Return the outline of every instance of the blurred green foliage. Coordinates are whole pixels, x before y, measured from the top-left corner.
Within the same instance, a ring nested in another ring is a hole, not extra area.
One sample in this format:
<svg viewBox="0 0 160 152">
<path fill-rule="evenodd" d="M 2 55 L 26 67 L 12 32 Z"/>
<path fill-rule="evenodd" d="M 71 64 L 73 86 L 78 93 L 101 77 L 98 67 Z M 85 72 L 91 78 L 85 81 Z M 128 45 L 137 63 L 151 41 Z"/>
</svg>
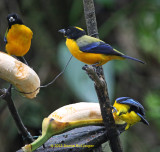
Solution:
<svg viewBox="0 0 160 152">
<path fill-rule="evenodd" d="M 158 128 L 160 128 L 160 123 L 159 119 L 160 121 L 160 116 L 159 112 L 160 108 L 160 104 L 159 99 L 160 101 L 160 95 L 159 91 L 154 91 L 152 92 L 148 92 L 150 93 L 146 94 L 145 100 L 145 104 L 147 108 L 147 109 L 146 113 L 148 118 L 150 121 L 155 123 L 157 127 L 158 132 L 159 130 L 159 134 L 160 134 L 160 130 Z"/>
<path fill-rule="evenodd" d="M 139 44 L 142 49 L 146 53 L 147 53 L 152 56 L 156 57 L 157 61 L 160 62 L 160 51 L 158 51 L 160 47 L 160 20 L 159 15 L 160 17 L 160 11 L 159 13 L 157 9 L 156 11 L 154 7 L 153 10 L 147 10 L 149 11 L 143 10 L 139 15 L 139 17 L 137 23 L 139 23 L 135 25 L 137 30 L 137 35 L 139 42 Z"/>
<path fill-rule="evenodd" d="M 116 1 L 114 0 L 95 0 L 95 2 L 103 6 L 104 7 L 105 7 L 109 8 L 114 7 Z"/>
<path fill-rule="evenodd" d="M 95 0 L 96 15 L 100 38 L 114 47 L 118 50 L 130 56 L 136 57 L 145 61 L 147 65 L 142 65 L 133 61 L 126 60 L 122 61 L 112 61 L 104 66 L 105 74 L 109 90 L 110 97 L 113 102 L 117 97 L 124 96 L 129 96 L 139 101 L 145 106 L 147 118 L 150 122 L 150 126 L 146 126 L 141 123 L 137 124 L 127 131 L 121 138 L 123 138 L 123 146 L 125 152 L 158 152 L 160 149 L 160 125 L 159 120 L 160 102 L 160 50 L 159 52 L 160 44 L 160 0 L 125 0 L 121 1 L 115 0 Z M 4 52 L 3 36 L 7 27 L 6 17 L 8 13 L 15 12 L 19 14 L 23 19 L 24 23 L 32 29 L 34 34 L 33 37 L 31 49 L 25 57 L 30 65 L 37 73 L 41 80 L 41 84 L 45 84 L 53 79 L 64 67 L 71 54 L 64 45 L 64 37 L 56 31 L 60 29 L 72 25 L 79 26 L 86 29 L 83 11 L 83 5 L 82 0 L 46 0 L 22 0 L 13 0 L 11 1 L 0 1 L 0 49 Z M 77 102 L 97 101 L 93 83 L 81 68 L 84 64 L 73 58 L 64 75 L 59 78 L 55 83 L 47 88 L 42 88 L 36 99 L 30 100 L 25 98 L 13 91 L 13 98 L 23 120 L 32 135 L 39 135 L 43 118 L 47 116 L 56 109 L 64 105 Z M 1 123 L 0 130 L 0 152 L 11 152 L 20 148 L 23 144 L 22 138 L 18 134 L 17 129 L 4 101 L 0 101 L 0 119 Z M 0 88 L 8 87 L 8 83 L 0 79 Z"/>
</svg>

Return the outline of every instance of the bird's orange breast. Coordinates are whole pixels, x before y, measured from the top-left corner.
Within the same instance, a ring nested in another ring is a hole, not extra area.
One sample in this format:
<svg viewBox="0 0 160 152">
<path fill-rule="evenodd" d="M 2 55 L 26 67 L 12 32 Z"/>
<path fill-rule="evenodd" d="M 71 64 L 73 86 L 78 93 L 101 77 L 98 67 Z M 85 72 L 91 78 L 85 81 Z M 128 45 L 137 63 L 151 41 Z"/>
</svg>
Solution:
<svg viewBox="0 0 160 152">
<path fill-rule="evenodd" d="M 87 64 L 93 64 L 100 63 L 96 65 L 102 65 L 109 61 L 113 59 L 116 59 L 120 57 L 114 56 L 95 53 L 86 53 L 79 50 L 79 46 L 77 45 L 76 41 L 67 38 L 66 43 L 67 46 L 72 55 L 79 60 Z"/>
<path fill-rule="evenodd" d="M 29 50 L 31 45 L 31 41 L 33 33 L 30 28 L 29 28 L 24 25 L 14 24 L 16 25 L 12 25 L 7 34 L 7 39 L 6 50 L 8 54 L 18 56 L 24 56 Z"/>
</svg>

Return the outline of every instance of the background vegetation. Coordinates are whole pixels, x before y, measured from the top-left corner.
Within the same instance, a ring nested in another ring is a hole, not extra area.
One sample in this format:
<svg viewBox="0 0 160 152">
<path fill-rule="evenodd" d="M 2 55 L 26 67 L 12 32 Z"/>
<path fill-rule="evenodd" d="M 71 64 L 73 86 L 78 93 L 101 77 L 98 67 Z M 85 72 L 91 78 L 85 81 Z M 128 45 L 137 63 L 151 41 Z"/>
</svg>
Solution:
<svg viewBox="0 0 160 152">
<path fill-rule="evenodd" d="M 121 135 L 125 152 L 156 152 L 160 151 L 160 75 L 160 10 L 160 1 L 158 0 L 107 0 L 95 0 L 96 14 L 100 38 L 122 52 L 130 56 L 136 57 L 146 62 L 146 64 L 142 65 L 133 61 L 112 61 L 104 66 L 105 74 L 108 84 L 110 95 L 112 102 L 118 97 L 123 96 L 129 96 L 141 102 L 145 106 L 147 118 L 150 122 L 150 126 L 146 126 L 140 123 L 136 125 Z M 61 71 L 69 58 L 70 54 L 65 45 L 63 36 L 57 32 L 60 29 L 72 25 L 79 26 L 86 29 L 83 11 L 83 5 L 82 0 L 28 0 L 0 0 L 0 50 L 5 51 L 3 39 L 7 26 L 7 22 L 6 17 L 8 13 L 14 12 L 18 13 L 22 17 L 25 24 L 32 29 L 34 34 L 31 49 L 25 57 L 30 65 L 38 74 L 41 80 L 41 84 L 46 84 Z M 52 86 L 42 89 L 36 98 L 32 100 L 27 99 L 19 95 L 17 92 L 13 91 L 13 98 L 24 123 L 33 135 L 38 135 L 41 128 L 41 123 L 43 118 L 48 116 L 54 110 L 64 105 L 77 102 L 95 102 L 98 100 L 94 91 L 93 84 L 81 68 L 84 64 L 73 58 L 64 75 L 59 78 Z M 11 152 L 20 148 L 23 143 L 21 138 L 13 121 L 4 101 L 0 99 L 0 152 Z M 8 87 L 8 83 L 0 79 L 0 88 Z"/>
</svg>

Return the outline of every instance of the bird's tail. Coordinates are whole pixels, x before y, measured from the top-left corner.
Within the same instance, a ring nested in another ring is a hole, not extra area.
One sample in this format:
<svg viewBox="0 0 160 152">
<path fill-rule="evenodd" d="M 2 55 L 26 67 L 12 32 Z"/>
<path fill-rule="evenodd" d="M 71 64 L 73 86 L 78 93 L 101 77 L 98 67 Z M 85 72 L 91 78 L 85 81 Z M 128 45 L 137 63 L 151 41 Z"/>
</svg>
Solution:
<svg viewBox="0 0 160 152">
<path fill-rule="evenodd" d="M 146 63 L 140 60 L 126 55 L 122 55 L 122 57 L 136 61 L 144 64 Z"/>
</svg>

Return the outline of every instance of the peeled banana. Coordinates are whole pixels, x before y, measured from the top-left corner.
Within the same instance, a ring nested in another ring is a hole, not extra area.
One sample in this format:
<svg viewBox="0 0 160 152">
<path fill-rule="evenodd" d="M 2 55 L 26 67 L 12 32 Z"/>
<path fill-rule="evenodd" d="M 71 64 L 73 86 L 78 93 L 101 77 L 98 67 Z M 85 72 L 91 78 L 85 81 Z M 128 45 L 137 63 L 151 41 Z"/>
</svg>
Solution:
<svg viewBox="0 0 160 152">
<path fill-rule="evenodd" d="M 33 143 L 26 145 L 23 147 L 22 148 L 24 152 L 29 152 L 33 151 L 39 147 L 47 141 L 52 136 L 63 132 L 74 128 L 79 127 L 90 125 L 103 125 L 103 122 L 100 109 L 99 103 L 90 103 L 82 102 L 80 103 L 72 104 L 64 106 L 60 108 L 52 113 L 46 118 L 43 120 L 42 125 L 42 135 L 36 140 Z"/>
<path fill-rule="evenodd" d="M 29 94 L 25 94 L 25 93 L 22 95 L 28 98 L 34 98 L 38 94 L 39 90 L 35 91 L 40 85 L 40 80 L 38 76 L 35 71 L 25 64 L 21 62 L 9 55 L 3 52 L 0 52 L 0 78 L 5 80 L 9 82 L 15 86 L 20 92 L 32 92 L 34 93 Z M 33 92 L 34 90 L 35 92 Z"/>
</svg>

